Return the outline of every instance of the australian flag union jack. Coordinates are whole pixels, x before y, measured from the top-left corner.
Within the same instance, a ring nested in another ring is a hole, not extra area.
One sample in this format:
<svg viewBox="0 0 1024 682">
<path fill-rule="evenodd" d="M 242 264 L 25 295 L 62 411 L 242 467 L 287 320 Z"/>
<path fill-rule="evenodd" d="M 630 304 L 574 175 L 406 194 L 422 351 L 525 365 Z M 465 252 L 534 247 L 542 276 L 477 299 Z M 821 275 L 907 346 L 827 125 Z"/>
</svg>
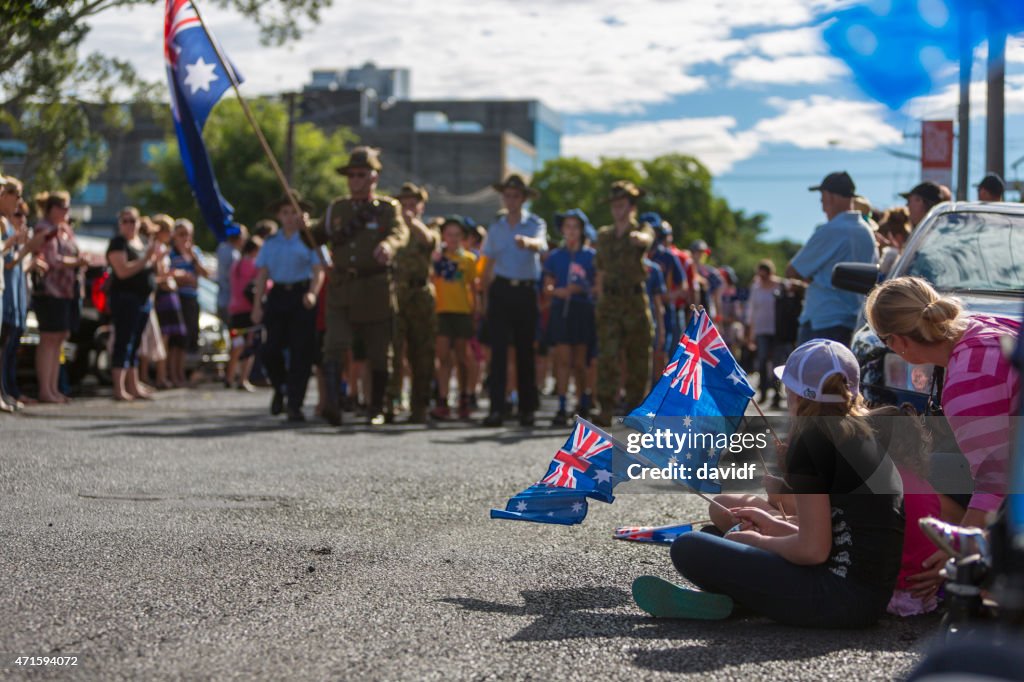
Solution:
<svg viewBox="0 0 1024 682">
<path fill-rule="evenodd" d="M 616 528 L 613 532 L 613 537 L 620 540 L 660 544 L 672 544 L 676 538 L 694 530 L 694 524 L 669 524 L 671 525 L 638 527 L 634 526 Z"/>
<path fill-rule="evenodd" d="M 585 420 L 579 419 L 567 441 L 558 451 L 550 464 L 546 475 L 538 482 L 510 499 L 504 510 L 491 509 L 490 518 L 520 520 L 568 525 L 581 523 L 587 514 L 587 497 L 610 503 L 614 500 L 612 492 L 615 483 L 624 479 L 624 473 L 616 470 L 613 465 L 614 444 L 611 438 Z"/>
<path fill-rule="evenodd" d="M 233 219 L 233 209 L 220 192 L 202 136 L 204 125 L 215 104 L 231 86 L 231 79 L 224 69 L 229 69 L 236 82 L 242 82 L 242 77 L 225 56 L 223 65 L 211 38 L 203 28 L 195 9 L 189 0 L 165 0 L 164 55 L 170 89 L 172 114 L 183 167 L 205 222 L 220 242 L 240 229 Z"/>
<path fill-rule="evenodd" d="M 662 468 L 675 464 L 683 465 L 695 471 L 706 463 L 709 467 L 717 466 L 723 452 L 712 446 L 720 434 L 730 437 L 739 427 L 755 391 L 705 311 L 701 310 L 694 314 L 662 376 L 640 406 L 632 410 L 623 421 L 626 426 L 648 434 L 658 429 L 668 429 L 681 435 L 692 433 L 695 437 L 682 449 L 645 449 L 636 457 L 650 466 Z M 683 484 L 705 493 L 719 493 L 722 487 L 717 482 L 692 478 Z"/>
</svg>

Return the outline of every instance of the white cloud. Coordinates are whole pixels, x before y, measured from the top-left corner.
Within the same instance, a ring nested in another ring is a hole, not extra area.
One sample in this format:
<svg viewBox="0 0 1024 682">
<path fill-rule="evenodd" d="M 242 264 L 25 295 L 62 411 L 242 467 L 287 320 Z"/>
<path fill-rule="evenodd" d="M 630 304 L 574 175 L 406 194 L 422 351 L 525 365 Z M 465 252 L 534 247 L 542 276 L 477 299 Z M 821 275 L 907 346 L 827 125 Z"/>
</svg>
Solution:
<svg viewBox="0 0 1024 682">
<path fill-rule="evenodd" d="M 768 104 L 780 113 L 759 121 L 749 129 L 737 130 L 737 120 L 730 116 L 723 116 L 639 122 L 622 125 L 606 132 L 567 136 L 564 140 L 564 153 L 592 160 L 605 156 L 623 156 L 635 158 L 648 158 L 675 152 L 693 155 L 717 174 L 729 171 L 736 163 L 755 155 L 767 145 L 788 144 L 803 149 L 828 149 L 836 146 L 848 150 L 864 150 L 902 142 L 902 133 L 884 121 L 885 109 L 877 104 L 813 96 L 805 100 L 768 99 Z"/>
<path fill-rule="evenodd" d="M 602 156 L 640 158 L 648 158 L 671 153 L 689 154 L 700 160 L 714 173 L 725 172 L 736 162 L 752 156 L 758 149 L 757 138 L 749 133 L 735 131 L 736 120 L 728 116 L 719 116 L 633 123 L 620 126 L 608 132 L 570 136 L 564 139 L 564 154 L 593 161 Z"/>
<path fill-rule="evenodd" d="M 778 116 L 758 121 L 753 130 L 763 144 L 782 143 L 790 144 L 803 149 L 823 149 L 836 146 L 852 150 L 864 150 L 901 142 L 903 138 L 902 133 L 884 120 L 884 108 L 876 103 L 834 99 L 826 96 L 815 95 L 806 100 L 785 100 L 778 98 L 769 98 L 768 103 L 781 112 Z"/>
<path fill-rule="evenodd" d="M 908 103 L 904 109 L 904 113 L 913 118 L 926 119 L 940 119 L 945 118 L 954 119 L 958 118 L 959 86 L 953 83 L 936 94 L 917 98 Z M 1024 114 L 1024 72 L 1005 76 L 1004 95 L 1005 115 Z M 987 89 L 987 80 L 977 79 L 971 82 L 970 94 L 972 119 L 983 118 L 986 113 Z"/>
<path fill-rule="evenodd" d="M 616 0 L 581 0 L 553 3 L 525 0 L 513 5 L 495 0 L 452 0 L 442 3 L 391 0 L 377 3 L 335 3 L 299 43 L 283 48 L 261 48 L 255 26 L 235 13 L 209 4 L 205 17 L 232 59 L 247 76 L 246 92 L 259 93 L 301 88 L 313 68 L 346 68 L 372 59 L 382 66 L 411 66 L 414 97 L 539 98 L 563 112 L 634 112 L 680 95 L 701 91 L 709 86 L 703 76 L 693 74 L 696 66 L 717 63 L 746 54 L 752 43 L 731 37 L 737 28 L 748 31 L 809 22 L 820 0 L 734 0 L 710 3 L 645 0 L 624 5 Z M 132 60 L 148 78 L 162 78 L 161 46 L 162 12 L 158 5 L 144 5 L 128 11 L 105 12 L 94 19 L 87 47 Z M 777 41 L 768 38 L 760 49 L 778 51 Z"/>
<path fill-rule="evenodd" d="M 756 56 L 747 57 L 732 63 L 732 79 L 734 84 L 754 83 L 794 85 L 823 83 L 848 73 L 848 69 L 838 60 L 831 57 L 811 55 L 777 57 L 768 59 Z"/>
<path fill-rule="evenodd" d="M 809 55 L 825 53 L 826 48 L 819 27 L 803 27 L 801 28 L 766 32 L 752 36 L 748 41 L 748 45 L 754 50 L 768 57 L 780 57 L 798 55 Z"/>
</svg>

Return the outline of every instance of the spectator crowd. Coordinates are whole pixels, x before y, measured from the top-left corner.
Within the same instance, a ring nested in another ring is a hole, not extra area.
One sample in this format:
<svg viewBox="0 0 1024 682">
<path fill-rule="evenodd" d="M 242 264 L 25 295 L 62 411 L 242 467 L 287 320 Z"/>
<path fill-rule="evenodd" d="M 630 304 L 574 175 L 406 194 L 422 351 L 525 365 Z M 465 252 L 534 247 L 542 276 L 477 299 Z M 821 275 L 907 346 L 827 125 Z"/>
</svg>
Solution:
<svg viewBox="0 0 1024 682">
<path fill-rule="evenodd" d="M 597 229 L 583 210 L 569 206 L 555 216 L 537 216 L 527 208 L 538 192 L 514 173 L 494 186 L 504 206 L 488 227 L 459 214 L 429 218 L 428 190 L 407 182 L 393 199 L 376 192 L 381 160 L 376 150 L 360 147 L 339 171 L 347 177 L 351 196 L 335 201 L 322 213 L 296 193 L 267 206 L 267 218 L 250 229 L 237 224 L 210 259 L 196 249 L 192 222 L 162 214 L 145 217 L 134 207 L 123 208 L 101 264 L 78 248 L 68 192 L 44 192 L 34 196 L 35 221 L 17 178 L 0 179 L 0 239 L 4 265 L 0 411 L 13 412 L 32 402 L 63 403 L 70 400 L 63 347 L 79 325 L 83 298 L 97 295 L 110 321 L 109 352 L 114 400 L 146 400 L 157 390 L 189 386 L 188 357 L 197 351 L 200 311 L 198 292 L 201 278 L 217 281 L 217 314 L 230 331 L 230 351 L 222 379 L 225 387 L 253 392 L 259 386 L 272 388 L 271 411 L 301 422 L 307 381 L 315 374 L 320 401 L 313 412 L 335 425 L 350 411 L 375 423 L 482 418 L 485 426 L 498 426 L 512 418 L 529 427 L 545 393 L 558 400 L 552 425 L 566 425 L 574 412 L 603 424 L 637 404 L 673 354 L 693 304 L 707 309 L 740 363 L 759 376 L 759 400 L 778 408 L 785 398 L 773 373 L 796 345 L 814 337 L 849 344 L 863 297 L 831 287 L 830 272 L 836 262 L 876 263 L 888 274 L 914 229 L 933 206 L 950 198 L 948 189 L 926 181 L 903 195 L 907 205 L 878 210 L 858 195 L 848 173 L 831 173 L 810 190 L 819 193 L 825 220 L 779 276 L 771 259 L 760 262 L 751 281 L 740 281 L 729 263 L 718 263 L 705 240 L 678 247 L 669 217 L 642 211 L 645 191 L 626 180 L 613 183 L 606 196 L 613 223 Z M 34 398 L 19 387 L 16 365 L 31 309 L 37 324 Z M 978 189 L 981 200 L 1001 200 L 1002 180 L 988 175 Z M 87 284 L 83 273 L 99 266 L 106 270 Z M 486 415 L 478 400 L 489 397 Z"/>
</svg>

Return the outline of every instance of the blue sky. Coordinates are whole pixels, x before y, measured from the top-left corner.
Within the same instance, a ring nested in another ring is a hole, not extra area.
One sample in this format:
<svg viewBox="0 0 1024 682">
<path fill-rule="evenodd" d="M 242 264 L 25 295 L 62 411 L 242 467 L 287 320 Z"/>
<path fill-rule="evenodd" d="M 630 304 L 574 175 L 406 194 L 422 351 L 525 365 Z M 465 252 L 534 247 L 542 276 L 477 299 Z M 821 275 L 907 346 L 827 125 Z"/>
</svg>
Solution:
<svg viewBox="0 0 1024 682">
<path fill-rule="evenodd" d="M 647 158 L 670 152 L 691 153 L 713 169 L 716 189 L 736 207 L 769 215 L 770 235 L 803 241 L 822 218 L 816 197 L 805 189 L 831 170 L 849 170 L 862 194 L 883 207 L 900 202 L 897 193 L 908 189 L 920 179 L 916 162 L 894 156 L 885 150 L 918 154 L 921 118 L 956 119 L 955 70 L 942 72 L 935 92 L 891 112 L 858 89 L 846 64 L 830 56 L 821 38 L 820 15 L 851 4 L 846 0 L 639 0 L 626 4 L 611 0 L 565 0 L 554 5 L 543 1 L 451 0 L 443 4 L 400 0 L 355 4 L 336 0 L 317 27 L 307 27 L 303 41 L 280 48 L 260 47 L 255 26 L 228 10 L 202 5 L 208 22 L 247 80 L 242 90 L 256 95 L 300 88 L 314 68 L 347 68 L 372 60 L 382 66 L 410 66 L 414 98 L 538 98 L 564 114 L 563 152 L 595 160 L 604 154 Z M 131 60 L 147 78 L 162 79 L 162 3 L 97 16 L 85 47 Z M 1024 40 L 1010 38 L 1007 58 L 1007 166 L 1024 155 Z M 984 45 L 975 54 L 970 182 L 976 183 L 984 173 Z M 922 7 L 940 5 L 944 0 L 919 0 Z"/>
</svg>

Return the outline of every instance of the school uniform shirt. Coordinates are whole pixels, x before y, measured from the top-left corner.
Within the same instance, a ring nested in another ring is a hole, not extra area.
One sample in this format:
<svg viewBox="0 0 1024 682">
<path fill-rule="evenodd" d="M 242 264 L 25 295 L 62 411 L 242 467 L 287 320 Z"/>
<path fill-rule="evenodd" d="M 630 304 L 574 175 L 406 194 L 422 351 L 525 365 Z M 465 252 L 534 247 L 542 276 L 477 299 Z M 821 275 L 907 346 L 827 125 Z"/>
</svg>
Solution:
<svg viewBox="0 0 1024 682">
<path fill-rule="evenodd" d="M 540 254 L 548 250 L 546 225 L 544 220 L 535 215 L 524 210 L 521 221 L 513 228 L 509 224 L 507 216 L 503 215 L 490 226 L 483 247 L 483 255 L 495 262 L 493 271 L 496 276 L 514 280 L 539 280 L 541 273 Z M 542 246 L 539 252 L 518 247 L 515 242 L 516 235 L 542 240 Z"/>
<path fill-rule="evenodd" d="M 312 279 L 314 269 L 319 263 L 317 252 L 306 244 L 298 231 L 288 237 L 283 230 L 281 230 L 265 241 L 256 258 L 256 268 L 267 268 L 269 279 L 278 284 L 290 284 Z"/>
<path fill-rule="evenodd" d="M 544 274 L 555 279 L 555 288 L 564 288 L 572 284 L 582 287 L 583 292 L 573 294 L 572 301 L 592 301 L 596 278 L 596 269 L 594 264 L 596 252 L 592 247 L 584 247 L 572 252 L 566 248 L 559 248 L 551 251 L 544 263 L 543 270 Z"/>
<path fill-rule="evenodd" d="M 834 429 L 837 418 L 805 420 L 803 428 L 787 452 L 785 480 L 795 494 L 829 494 L 832 520 L 832 545 L 825 565 L 834 575 L 891 592 L 894 587 L 901 564 L 904 531 L 903 496 L 902 482 L 895 466 L 879 449 L 872 437 L 859 434 L 844 438 Z"/>
<path fill-rule="evenodd" d="M 435 287 L 436 299 L 436 312 L 441 313 L 449 313 L 470 314 L 473 310 L 473 286 L 477 273 L 476 257 L 470 252 L 461 248 L 455 252 L 443 252 L 441 257 L 433 263 L 432 279 Z"/>
</svg>

